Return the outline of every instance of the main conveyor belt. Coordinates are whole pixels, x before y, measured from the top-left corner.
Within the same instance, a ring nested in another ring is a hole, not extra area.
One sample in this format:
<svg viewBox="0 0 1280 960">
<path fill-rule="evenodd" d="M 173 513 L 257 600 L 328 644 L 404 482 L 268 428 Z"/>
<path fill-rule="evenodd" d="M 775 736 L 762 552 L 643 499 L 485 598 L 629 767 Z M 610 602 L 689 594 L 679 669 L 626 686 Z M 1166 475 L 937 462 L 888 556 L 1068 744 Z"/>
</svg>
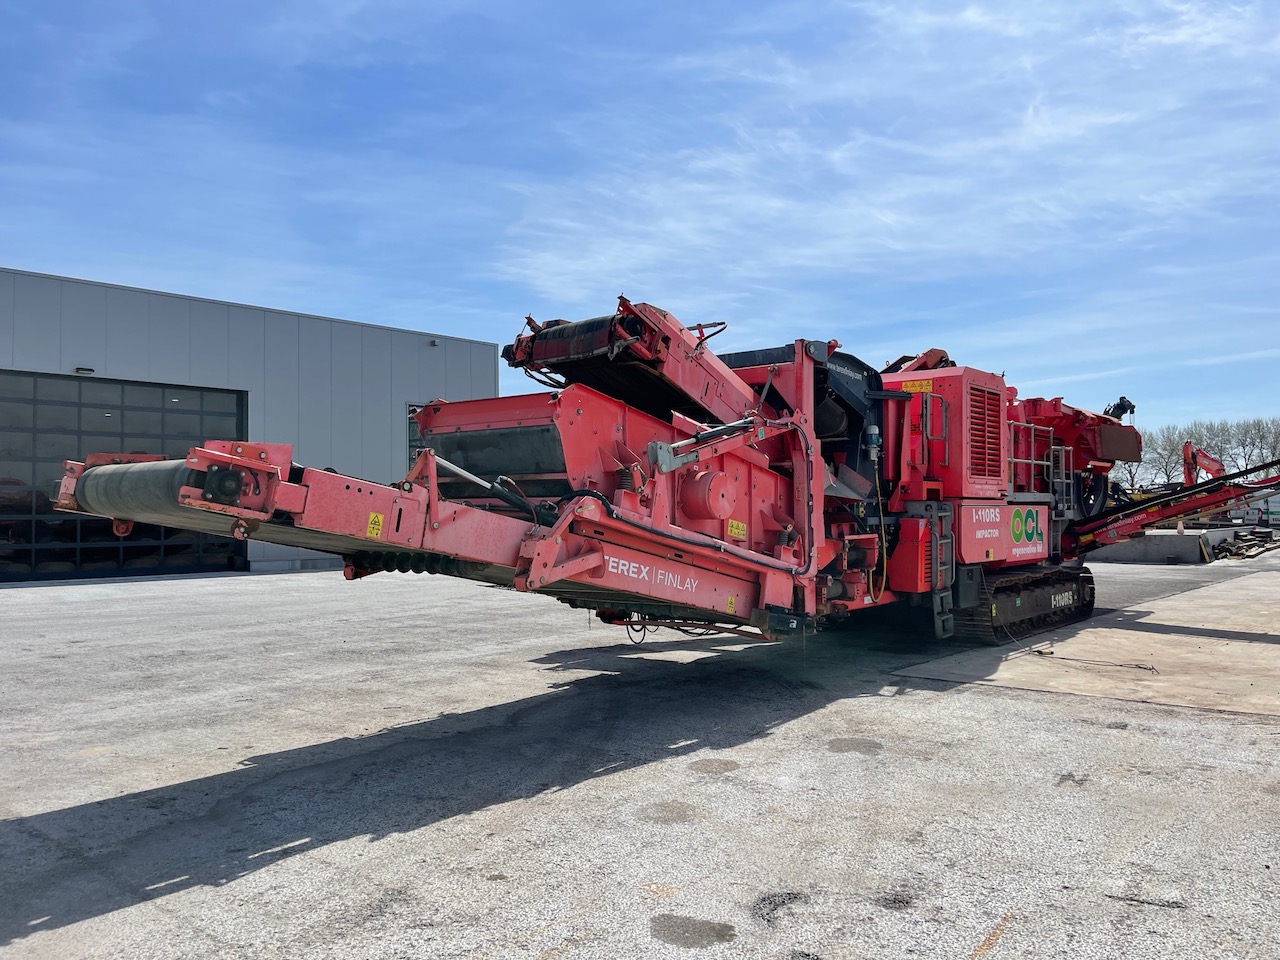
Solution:
<svg viewBox="0 0 1280 960">
<path fill-rule="evenodd" d="M 105 517 L 169 526 L 232 538 L 236 520 L 231 516 L 183 506 L 179 499 L 180 488 L 195 485 L 194 472 L 183 459 L 138 463 L 108 464 L 87 468 L 76 485 L 76 499 L 83 512 Z M 366 540 L 294 527 L 292 522 L 265 521 L 248 534 L 251 539 L 339 555 L 347 555 L 370 548 Z"/>
</svg>

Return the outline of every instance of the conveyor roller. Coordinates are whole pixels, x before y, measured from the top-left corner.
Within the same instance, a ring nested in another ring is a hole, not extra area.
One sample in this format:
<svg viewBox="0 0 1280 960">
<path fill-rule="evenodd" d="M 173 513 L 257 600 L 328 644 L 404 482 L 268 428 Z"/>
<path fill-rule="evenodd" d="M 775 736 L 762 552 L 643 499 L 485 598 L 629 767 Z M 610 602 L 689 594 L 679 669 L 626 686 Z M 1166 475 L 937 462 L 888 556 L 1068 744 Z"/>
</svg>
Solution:
<svg viewBox="0 0 1280 960">
<path fill-rule="evenodd" d="M 126 518 L 142 522 L 180 526 L 189 525 L 193 518 L 192 510 L 180 506 L 178 495 L 181 487 L 197 485 L 192 470 L 184 460 L 162 461 L 103 465 L 87 469 L 79 480 L 76 489 L 76 497 L 85 512 L 107 517 Z"/>
</svg>

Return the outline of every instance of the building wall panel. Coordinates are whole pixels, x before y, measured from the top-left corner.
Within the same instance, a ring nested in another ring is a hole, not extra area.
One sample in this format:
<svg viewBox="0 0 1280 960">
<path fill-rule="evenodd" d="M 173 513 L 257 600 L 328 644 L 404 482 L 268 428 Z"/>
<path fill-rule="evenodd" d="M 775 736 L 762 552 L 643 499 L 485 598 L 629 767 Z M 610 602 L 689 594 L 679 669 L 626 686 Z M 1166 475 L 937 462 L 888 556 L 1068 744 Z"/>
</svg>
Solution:
<svg viewBox="0 0 1280 960">
<path fill-rule="evenodd" d="M 107 287 L 106 293 L 106 368 L 102 374 L 115 378 L 145 380 L 150 378 L 148 341 L 149 335 L 148 294 L 140 291 Z"/>
<path fill-rule="evenodd" d="M 60 356 L 62 372 L 71 373 L 78 367 L 90 368 L 98 374 L 104 374 L 107 364 L 107 332 L 106 289 L 98 285 L 65 281 L 62 283 L 60 311 Z"/>
<path fill-rule="evenodd" d="M 445 381 L 445 373 L 447 366 L 446 358 L 449 353 L 448 347 L 432 344 L 431 338 L 420 341 L 418 350 L 419 368 L 419 393 L 424 402 L 440 398 L 451 399 L 448 394 L 448 387 Z"/>
<path fill-rule="evenodd" d="M 332 355 L 334 359 L 331 372 L 330 413 L 332 428 L 332 445 L 331 464 L 338 472 L 359 475 L 363 468 L 361 430 L 362 341 L 360 328 L 349 324 L 331 324 Z"/>
<path fill-rule="evenodd" d="M 14 328 L 14 299 L 15 277 L 12 273 L 0 272 L 0 367 L 13 367 Z"/>
<path fill-rule="evenodd" d="M 333 428 L 331 402 L 332 382 L 332 353 L 331 346 L 332 330 L 336 325 L 328 321 L 300 316 L 298 341 L 299 349 L 299 426 L 296 459 L 300 462 L 323 467 L 332 465 L 333 453 Z"/>
<path fill-rule="evenodd" d="M 367 479 L 383 482 L 393 479 L 388 474 L 389 460 L 387 453 L 392 447 L 392 428 L 389 413 L 392 401 L 391 384 L 391 335 L 389 330 L 371 327 L 361 327 L 362 377 L 360 396 L 361 418 L 361 462 Z"/>
<path fill-rule="evenodd" d="M 150 293 L 148 302 L 149 337 L 148 341 L 149 353 L 148 369 L 150 379 L 186 384 L 191 382 L 191 372 L 190 301 L 185 298 Z"/>
<path fill-rule="evenodd" d="M 468 399 L 472 397 L 471 388 L 471 369 L 469 344 L 446 345 L 440 352 L 447 354 L 445 358 L 445 368 L 443 372 L 444 398 L 449 400 Z"/>
<path fill-rule="evenodd" d="M 248 439 L 266 439 L 263 396 L 265 385 L 265 311 L 239 306 L 230 306 L 228 315 L 229 341 L 236 362 L 229 364 L 228 385 L 235 389 L 247 390 L 249 394 L 248 413 Z"/>
<path fill-rule="evenodd" d="M 229 306 L 225 304 L 195 300 L 190 303 L 190 357 L 191 383 L 203 386 L 221 386 L 228 383 L 230 355 L 229 346 Z"/>
<path fill-rule="evenodd" d="M 52 372 L 63 372 L 60 354 L 60 315 L 61 283 L 58 279 L 20 274 L 15 277 L 14 312 L 14 366 L 23 369 Z"/>
<path fill-rule="evenodd" d="M 424 402 L 418 390 L 418 372 L 417 341 L 421 338 L 411 333 L 396 331 L 391 333 L 391 398 L 393 410 L 397 407 L 404 411 L 398 428 L 392 430 L 389 466 L 392 477 L 401 476 L 407 470 L 408 454 L 408 430 L 407 409 L 409 404 L 420 404 Z"/>
<path fill-rule="evenodd" d="M 271 311 L 265 314 L 265 354 L 263 403 L 264 407 L 264 438 L 286 437 L 296 440 L 299 434 L 299 377 L 298 316 Z"/>
<path fill-rule="evenodd" d="M 472 343 L 466 345 L 469 353 L 469 392 L 466 398 L 471 399 L 494 396 L 496 392 L 496 356 L 492 347 L 485 344 Z M 459 343 L 457 346 L 460 350 L 464 345 Z"/>
</svg>

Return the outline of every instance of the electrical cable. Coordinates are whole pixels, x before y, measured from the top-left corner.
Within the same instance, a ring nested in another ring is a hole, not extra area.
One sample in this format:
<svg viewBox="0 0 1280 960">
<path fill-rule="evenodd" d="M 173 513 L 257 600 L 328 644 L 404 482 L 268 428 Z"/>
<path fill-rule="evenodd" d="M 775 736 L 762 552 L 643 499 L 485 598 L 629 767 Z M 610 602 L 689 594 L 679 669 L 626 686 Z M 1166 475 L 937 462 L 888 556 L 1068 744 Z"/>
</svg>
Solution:
<svg viewBox="0 0 1280 960">
<path fill-rule="evenodd" d="M 567 379 L 541 371 L 536 371 L 528 367 L 524 367 L 523 371 L 528 378 L 541 385 L 549 387 L 553 389 L 564 389 L 568 384 Z"/>
<path fill-rule="evenodd" d="M 887 586 L 887 539 L 885 533 L 885 526 L 883 506 L 883 499 L 880 482 L 880 475 L 878 465 L 874 471 L 878 520 L 877 540 L 878 548 L 877 567 L 882 568 L 880 588 L 877 592 L 875 585 L 875 570 L 873 569 L 870 580 L 870 597 L 873 604 L 878 603 L 882 597 Z"/>
<path fill-rule="evenodd" d="M 1053 649 L 1035 650 L 1027 651 L 1043 657 L 1052 657 L 1057 661 L 1068 661 L 1086 664 L 1112 666 L 1119 668 L 1137 669 L 1147 671 L 1155 675 L 1159 675 L 1159 671 L 1154 665 L 1138 663 L 1123 663 L 1098 659 L 1058 656 Z"/>
</svg>

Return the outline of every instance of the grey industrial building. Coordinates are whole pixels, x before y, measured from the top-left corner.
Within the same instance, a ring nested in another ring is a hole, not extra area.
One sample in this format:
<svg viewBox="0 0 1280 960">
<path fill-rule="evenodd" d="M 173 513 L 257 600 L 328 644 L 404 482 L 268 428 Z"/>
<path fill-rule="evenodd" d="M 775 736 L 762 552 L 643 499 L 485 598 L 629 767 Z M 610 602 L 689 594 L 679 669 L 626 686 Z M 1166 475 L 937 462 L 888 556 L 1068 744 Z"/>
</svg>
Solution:
<svg viewBox="0 0 1280 960">
<path fill-rule="evenodd" d="M 99 576 L 154 575 L 231 569 L 282 570 L 330 565 L 333 559 L 274 545 L 240 542 L 140 524 L 123 540 L 112 533 L 109 522 L 52 512 L 50 496 L 63 472 L 62 462 L 96 452 L 143 452 L 179 456 L 205 439 L 253 439 L 294 444 L 296 461 L 382 482 L 402 478 L 415 445 L 407 410 L 432 399 L 460 400 L 496 396 L 498 350 L 495 344 L 298 313 L 0 268 L 0 582 Z"/>
</svg>

